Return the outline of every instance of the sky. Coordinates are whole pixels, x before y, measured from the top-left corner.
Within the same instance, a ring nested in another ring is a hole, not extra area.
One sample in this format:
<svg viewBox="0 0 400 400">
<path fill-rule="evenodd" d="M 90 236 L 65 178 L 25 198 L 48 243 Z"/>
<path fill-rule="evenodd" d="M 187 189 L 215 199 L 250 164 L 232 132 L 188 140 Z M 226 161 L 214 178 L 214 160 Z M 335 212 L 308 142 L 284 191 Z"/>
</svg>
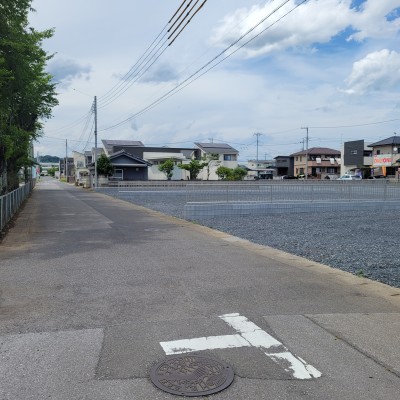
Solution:
<svg viewBox="0 0 400 400">
<path fill-rule="evenodd" d="M 195 142 L 227 143 L 239 151 L 239 161 L 244 162 L 251 159 L 269 159 L 279 155 L 288 155 L 307 147 L 307 131 L 309 147 L 327 147 L 340 150 L 343 142 L 362 139 L 371 143 L 400 133 L 400 0 L 273 0 L 267 1 L 245 0 L 167 0 L 114 0 L 33 0 L 32 5 L 35 10 L 30 16 L 30 25 L 39 30 L 54 28 L 54 36 L 43 43 L 44 50 L 53 55 L 46 68 L 57 84 L 59 105 L 53 109 L 53 117 L 44 122 L 43 136 L 35 145 L 35 152 L 41 155 L 72 156 L 72 151 L 88 151 L 95 145 L 93 104 L 95 96 L 97 101 L 97 142 L 100 147 L 102 139 L 139 140 L 147 146 L 193 147 Z M 179 23 L 193 7 L 192 12 L 173 34 Z M 192 18 L 183 31 L 173 40 L 188 19 Z M 181 5 L 175 17 L 169 22 Z"/>
</svg>

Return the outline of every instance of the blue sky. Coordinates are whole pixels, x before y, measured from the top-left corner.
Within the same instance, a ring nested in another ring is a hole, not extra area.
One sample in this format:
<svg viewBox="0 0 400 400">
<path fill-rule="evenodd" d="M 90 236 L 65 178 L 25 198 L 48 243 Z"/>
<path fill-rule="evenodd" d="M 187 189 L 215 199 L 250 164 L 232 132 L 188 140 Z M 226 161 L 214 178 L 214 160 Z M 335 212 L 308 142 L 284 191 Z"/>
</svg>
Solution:
<svg viewBox="0 0 400 400">
<path fill-rule="evenodd" d="M 69 1 L 33 0 L 33 6 L 37 11 L 31 15 L 31 24 L 38 29 L 55 27 L 55 35 L 43 44 L 48 51 L 56 54 L 47 67 L 57 80 L 60 105 L 54 109 L 53 118 L 45 123 L 43 138 L 34 146 L 38 153 L 65 156 L 65 140 L 68 139 L 68 152 L 88 150 L 94 145 L 93 120 L 89 114 L 94 96 L 98 96 L 98 139 L 121 139 L 140 140 L 147 145 L 192 146 L 194 142 L 228 142 L 239 150 L 241 162 L 256 157 L 256 133 L 261 133 L 258 152 L 260 159 L 289 154 L 302 149 L 306 130 L 301 127 L 309 127 L 310 147 L 330 147 L 339 150 L 344 141 L 362 139 L 371 142 L 400 133 L 400 0 L 311 0 L 304 2 L 292 0 L 259 1 L 245 0 L 208 0 L 179 37 L 139 79 L 135 78 L 129 88 L 123 85 L 128 81 L 122 79 L 161 31 L 183 0 L 163 2 L 153 0 L 144 2 L 121 0 L 112 3 L 104 0 Z M 175 89 L 182 89 L 145 112 L 141 111 Z M 106 93 L 115 89 L 117 95 L 109 105 Z M 234 51 L 234 53 L 207 72 L 208 67 L 217 63 Z M 187 87 L 177 86 L 192 76 Z M 206 72 L 203 76 L 196 75 L 196 71 Z"/>
</svg>

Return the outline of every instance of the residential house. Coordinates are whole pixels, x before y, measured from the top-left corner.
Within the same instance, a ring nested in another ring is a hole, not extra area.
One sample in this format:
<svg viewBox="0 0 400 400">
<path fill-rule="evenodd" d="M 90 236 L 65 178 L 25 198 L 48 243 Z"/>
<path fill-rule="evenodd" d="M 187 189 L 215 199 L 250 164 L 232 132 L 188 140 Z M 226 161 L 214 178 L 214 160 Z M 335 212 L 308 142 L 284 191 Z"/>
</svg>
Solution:
<svg viewBox="0 0 400 400">
<path fill-rule="evenodd" d="M 296 176 L 308 174 L 310 176 L 322 179 L 329 175 L 339 175 L 340 171 L 341 157 L 341 152 L 333 149 L 320 147 L 314 147 L 307 150 L 303 150 L 292 154 L 291 157 L 294 157 L 294 173 Z"/>
<path fill-rule="evenodd" d="M 58 166 L 59 170 L 60 178 L 64 178 L 65 180 L 69 182 L 73 182 L 74 180 L 75 168 L 74 163 L 74 159 L 71 157 L 64 157 L 59 160 L 59 164 Z"/>
<path fill-rule="evenodd" d="M 152 147 L 144 146 L 142 142 L 128 141 L 113 141 L 103 140 L 103 144 L 107 147 L 109 152 L 124 150 L 128 153 L 149 163 L 148 168 L 148 180 L 167 180 L 165 174 L 158 169 L 161 164 L 170 158 L 174 161 L 175 165 L 173 172 L 172 180 L 187 180 L 189 176 L 189 172 L 179 168 L 179 164 L 190 162 L 191 159 L 198 157 L 199 149 L 189 148 Z"/>
<path fill-rule="evenodd" d="M 248 172 L 247 179 L 253 180 L 258 179 L 273 179 L 274 176 L 276 176 L 276 163 L 275 159 L 271 160 L 249 160 L 246 165 L 246 168 Z"/>
<path fill-rule="evenodd" d="M 95 160 L 96 148 L 92 148 L 92 150 L 90 151 L 86 151 L 84 152 L 85 162 L 85 166 L 89 171 L 89 182 L 90 182 L 88 187 L 92 187 L 94 186 L 95 176 Z M 97 159 L 102 154 L 104 154 L 104 149 L 98 147 L 97 150 Z M 85 186 L 86 187 L 87 183 Z"/>
<path fill-rule="evenodd" d="M 131 148 L 144 148 L 144 144 L 140 141 L 126 140 L 102 140 L 104 148 L 104 153 L 109 159 L 114 168 L 114 173 L 108 180 L 123 180 L 127 181 L 140 180 L 148 180 L 148 168 L 151 164 L 142 159 L 142 158 L 132 154 Z"/>
<path fill-rule="evenodd" d="M 276 174 L 278 177 L 287 176 L 293 176 L 294 174 L 294 157 L 286 156 L 276 156 L 275 159 L 276 170 Z"/>
<path fill-rule="evenodd" d="M 134 156 L 125 150 L 120 150 L 113 153 L 109 156 L 110 161 L 114 168 L 114 174 L 108 179 L 113 180 L 129 181 L 144 180 L 148 180 L 148 168 L 152 164 L 139 157 Z"/>
<path fill-rule="evenodd" d="M 365 177 L 370 175 L 370 169 L 372 165 L 373 161 L 372 156 L 372 151 L 365 142 L 364 140 L 357 140 L 343 143 L 342 156 L 342 162 L 341 166 L 340 175 L 343 175 L 347 173 L 351 173 Z"/>
<path fill-rule="evenodd" d="M 87 167 L 85 153 L 81 153 L 76 151 L 73 151 L 74 168 L 75 178 L 75 184 L 79 186 L 90 187 L 89 168 Z"/>
<path fill-rule="evenodd" d="M 399 177 L 400 160 L 400 156 L 399 152 L 400 148 L 400 138 L 396 134 L 393 136 L 371 144 L 368 147 L 372 148 L 373 164 L 372 163 L 373 171 L 373 175 L 382 175 L 386 176 Z"/>
<path fill-rule="evenodd" d="M 209 166 L 203 169 L 199 174 L 198 179 L 203 180 L 219 180 L 218 176 L 216 173 L 217 168 L 221 166 L 233 169 L 238 167 L 238 156 L 239 152 L 228 144 L 222 143 L 217 143 L 212 142 L 208 143 L 194 143 L 196 147 L 201 151 L 196 158 L 202 160 L 209 161 Z"/>
</svg>

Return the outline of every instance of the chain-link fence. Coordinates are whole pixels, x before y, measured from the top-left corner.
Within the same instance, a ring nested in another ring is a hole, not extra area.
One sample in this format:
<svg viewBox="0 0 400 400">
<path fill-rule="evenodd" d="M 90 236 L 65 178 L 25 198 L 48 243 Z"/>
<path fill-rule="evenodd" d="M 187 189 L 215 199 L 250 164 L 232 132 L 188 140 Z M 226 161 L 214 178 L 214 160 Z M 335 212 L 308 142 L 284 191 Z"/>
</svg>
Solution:
<svg viewBox="0 0 400 400">
<path fill-rule="evenodd" d="M 386 181 L 380 182 L 343 182 L 324 184 L 309 183 L 277 184 L 278 183 L 245 185 L 237 184 L 220 184 L 204 185 L 188 184 L 186 187 L 186 203 L 238 203 L 242 202 L 251 203 L 255 202 L 270 203 L 293 202 L 333 202 L 371 201 L 376 200 L 382 201 L 400 199 L 400 185 L 396 184 L 391 184 Z"/>
</svg>

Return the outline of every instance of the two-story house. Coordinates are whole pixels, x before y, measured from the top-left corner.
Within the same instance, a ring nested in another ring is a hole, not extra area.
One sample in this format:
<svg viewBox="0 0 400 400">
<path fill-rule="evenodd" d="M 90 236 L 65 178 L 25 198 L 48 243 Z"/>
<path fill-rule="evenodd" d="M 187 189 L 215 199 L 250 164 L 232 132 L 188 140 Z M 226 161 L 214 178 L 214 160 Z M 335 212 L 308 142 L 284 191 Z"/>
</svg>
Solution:
<svg viewBox="0 0 400 400">
<path fill-rule="evenodd" d="M 287 176 L 293 176 L 294 174 L 294 157 L 286 156 L 277 156 L 276 158 L 275 156 L 276 173 L 278 177 Z"/>
<path fill-rule="evenodd" d="M 198 179 L 207 180 L 218 180 L 218 175 L 217 177 L 216 171 L 218 167 L 223 166 L 229 168 L 234 169 L 238 167 L 238 156 L 239 152 L 228 144 L 224 143 L 217 143 L 212 142 L 208 143 L 194 143 L 200 152 L 197 158 L 209 163 L 208 167 L 204 168 L 199 174 Z"/>
<path fill-rule="evenodd" d="M 372 165 L 373 160 L 372 155 L 372 151 L 365 142 L 364 140 L 357 140 L 355 141 L 348 141 L 343 144 L 342 157 L 342 161 L 340 175 L 343 175 L 347 173 L 352 173 L 366 177 L 366 172 L 368 172 L 367 176 L 370 175 L 369 171 Z"/>
<path fill-rule="evenodd" d="M 314 147 L 307 150 L 304 150 L 291 154 L 291 157 L 294 157 L 294 173 L 296 176 L 308 174 L 310 176 L 322 179 L 329 175 L 339 175 L 340 171 L 341 157 L 341 152 L 333 149 L 320 147 Z"/>
<path fill-rule="evenodd" d="M 246 168 L 248 172 L 247 179 L 253 180 L 256 179 L 273 179 L 274 176 L 276 176 L 276 162 L 273 158 L 273 160 L 249 160 L 246 165 Z"/>
<path fill-rule="evenodd" d="M 399 176 L 400 160 L 400 137 L 395 134 L 394 136 L 390 137 L 374 143 L 370 144 L 368 147 L 372 148 L 373 164 L 372 164 L 374 176 L 375 175 L 393 176 L 391 177 Z"/>
<path fill-rule="evenodd" d="M 89 187 L 90 183 L 89 173 L 89 169 L 87 167 L 85 155 L 84 153 L 76 152 L 78 151 L 73 151 L 74 168 L 75 180 L 75 184 L 80 186 Z"/>
</svg>

